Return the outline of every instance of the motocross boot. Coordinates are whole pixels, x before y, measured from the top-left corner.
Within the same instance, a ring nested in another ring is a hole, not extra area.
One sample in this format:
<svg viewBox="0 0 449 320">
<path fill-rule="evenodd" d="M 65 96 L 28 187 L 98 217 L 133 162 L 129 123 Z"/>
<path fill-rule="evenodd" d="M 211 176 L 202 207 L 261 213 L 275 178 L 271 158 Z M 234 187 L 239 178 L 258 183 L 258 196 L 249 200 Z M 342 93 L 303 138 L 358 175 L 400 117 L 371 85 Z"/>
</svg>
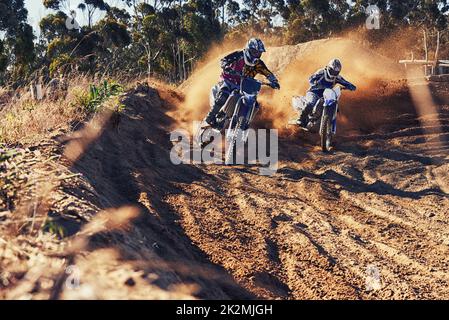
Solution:
<svg viewBox="0 0 449 320">
<path fill-rule="evenodd" d="M 300 127 L 304 129 L 308 128 L 307 127 L 307 126 L 309 119 L 308 115 L 303 112 L 299 118 L 298 118 L 297 122 Z"/>
<path fill-rule="evenodd" d="M 217 115 L 222 107 L 225 103 L 227 100 L 229 96 L 229 91 L 225 90 L 222 89 L 217 95 L 217 97 L 214 104 L 206 117 L 205 121 L 213 128 L 216 129 L 218 126 L 217 119 Z"/>
</svg>

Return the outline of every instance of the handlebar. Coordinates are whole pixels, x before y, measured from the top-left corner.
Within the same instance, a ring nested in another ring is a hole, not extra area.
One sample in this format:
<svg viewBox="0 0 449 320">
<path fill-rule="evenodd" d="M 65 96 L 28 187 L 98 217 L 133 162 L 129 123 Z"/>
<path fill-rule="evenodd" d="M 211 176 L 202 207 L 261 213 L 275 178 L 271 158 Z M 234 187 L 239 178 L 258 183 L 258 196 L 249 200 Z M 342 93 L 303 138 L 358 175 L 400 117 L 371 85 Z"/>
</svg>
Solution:
<svg viewBox="0 0 449 320">
<path fill-rule="evenodd" d="M 261 86 L 265 86 L 272 87 L 272 83 L 268 82 L 261 81 L 253 78 L 250 78 L 254 81 L 258 81 L 256 82 L 260 83 Z"/>
</svg>

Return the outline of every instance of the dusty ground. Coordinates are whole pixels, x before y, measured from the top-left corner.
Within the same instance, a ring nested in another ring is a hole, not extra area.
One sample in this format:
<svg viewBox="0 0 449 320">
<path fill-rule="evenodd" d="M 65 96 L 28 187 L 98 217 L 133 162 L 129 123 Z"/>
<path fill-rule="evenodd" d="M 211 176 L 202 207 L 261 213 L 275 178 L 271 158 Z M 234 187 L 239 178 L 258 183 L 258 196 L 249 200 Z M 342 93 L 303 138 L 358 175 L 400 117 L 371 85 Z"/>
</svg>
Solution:
<svg viewBox="0 0 449 320">
<path fill-rule="evenodd" d="M 279 171 L 272 177 L 258 175 L 258 166 L 173 165 L 170 160 L 170 131 L 192 120 L 188 112 L 178 112 L 191 100 L 178 90 L 155 84 L 157 90 L 141 84 L 121 98 L 126 107 L 122 114 L 102 114 L 68 132 L 50 132 L 47 139 L 33 146 L 1 146 L 0 167 L 0 299 L 182 299 L 186 298 L 223 299 L 271 298 L 276 299 L 449 299 L 449 90 L 446 84 L 406 84 L 393 81 L 382 83 L 373 78 L 370 84 L 372 90 L 361 90 L 355 95 L 345 95 L 342 101 L 338 137 L 334 152 L 324 155 L 317 146 L 317 137 L 281 128 Z M 286 111 L 276 120 L 268 105 L 271 99 L 261 99 L 263 111 L 253 125 L 258 128 L 271 127 L 275 121 L 288 116 Z M 285 49 L 297 52 L 308 51 L 299 46 Z"/>
<path fill-rule="evenodd" d="M 230 270 L 237 280 L 259 296 L 268 298 L 321 299 L 350 299 L 367 298 L 388 299 L 449 298 L 449 234 L 448 221 L 449 209 L 448 142 L 449 108 L 445 107 L 437 117 L 444 126 L 445 135 L 422 132 L 414 115 L 403 115 L 399 124 L 384 132 L 352 136 L 340 142 L 336 151 L 329 155 L 323 155 L 316 147 L 284 141 L 292 152 L 281 161 L 278 173 L 273 177 L 259 176 L 257 168 L 241 167 L 227 168 L 220 166 L 203 168 L 210 178 L 204 184 L 181 184 L 184 194 L 168 196 L 168 200 L 182 216 L 182 225 L 189 237 L 217 263 Z M 376 267 L 380 275 L 380 289 L 369 291 L 369 271 Z"/>
<path fill-rule="evenodd" d="M 449 264 L 448 254 L 449 246 L 449 113 L 447 84 L 397 81 L 377 82 L 374 77 L 372 84 L 359 90 L 355 95 L 344 95 L 339 116 L 339 136 L 336 148 L 330 155 L 322 154 L 317 146 L 318 138 L 288 130 L 281 132 L 280 151 L 281 155 L 280 168 L 274 177 L 259 176 L 257 167 L 242 166 L 238 167 L 210 166 L 200 167 L 206 174 L 203 184 L 179 184 L 183 194 L 169 195 L 166 199 L 182 217 L 182 225 L 187 234 L 214 262 L 224 266 L 246 288 L 260 297 L 270 298 L 317 299 L 403 299 L 448 298 Z M 256 127 L 273 127 L 273 112 L 262 113 L 255 122 Z M 274 48 L 279 51 L 274 57 L 290 57 L 289 50 L 299 50 L 299 54 L 310 49 L 306 46 Z M 296 72 L 303 72 L 302 57 L 298 59 L 301 68 Z M 362 58 L 354 64 L 364 66 Z M 280 76 L 287 79 L 288 70 Z"/>
</svg>

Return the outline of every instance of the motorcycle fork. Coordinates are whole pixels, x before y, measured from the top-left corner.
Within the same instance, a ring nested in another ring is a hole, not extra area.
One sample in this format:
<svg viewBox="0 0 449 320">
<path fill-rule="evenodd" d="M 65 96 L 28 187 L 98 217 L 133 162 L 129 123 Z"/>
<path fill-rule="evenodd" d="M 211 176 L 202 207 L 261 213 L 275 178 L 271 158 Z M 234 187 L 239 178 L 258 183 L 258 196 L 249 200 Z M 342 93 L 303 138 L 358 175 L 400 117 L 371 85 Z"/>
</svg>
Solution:
<svg viewBox="0 0 449 320">
<path fill-rule="evenodd" d="M 323 121 L 322 120 L 325 112 L 328 113 L 329 111 L 332 115 L 332 133 L 335 134 L 336 132 L 336 118 L 337 112 L 336 112 L 338 107 L 336 103 L 333 103 L 329 105 L 323 105 L 323 109 L 320 122 L 320 131 L 318 132 L 322 132 Z"/>
<path fill-rule="evenodd" d="M 234 129 L 237 124 L 241 106 L 242 101 L 242 97 L 240 97 L 235 105 L 235 107 L 232 115 L 230 119 L 229 126 L 226 135 L 228 139 L 231 136 Z"/>
<path fill-rule="evenodd" d="M 318 114 L 318 117 L 321 114 L 325 107 L 324 104 L 323 99 L 319 99 L 313 107 L 310 113 L 315 119 L 317 119 L 316 115 Z M 322 109 L 320 114 L 319 112 L 320 110 L 318 108 Z"/>
<path fill-rule="evenodd" d="M 337 122 L 338 108 L 338 104 L 335 104 L 334 112 L 332 122 L 332 132 L 335 136 L 336 133 L 337 127 Z"/>
<path fill-rule="evenodd" d="M 245 128 L 243 136 L 243 141 L 246 141 L 249 134 L 249 131 L 247 130 L 252 122 L 256 114 L 257 114 L 258 108 L 256 108 L 256 103 L 258 103 L 254 100 L 250 106 L 247 106 L 247 108 L 250 108 L 246 111 L 245 118 L 246 122 L 245 124 Z"/>
<path fill-rule="evenodd" d="M 257 114 L 258 109 L 255 106 L 255 102 L 250 108 L 249 115 L 250 116 L 246 118 L 248 119 L 248 124 L 252 123 L 253 119 L 254 119 L 256 114 Z"/>
</svg>

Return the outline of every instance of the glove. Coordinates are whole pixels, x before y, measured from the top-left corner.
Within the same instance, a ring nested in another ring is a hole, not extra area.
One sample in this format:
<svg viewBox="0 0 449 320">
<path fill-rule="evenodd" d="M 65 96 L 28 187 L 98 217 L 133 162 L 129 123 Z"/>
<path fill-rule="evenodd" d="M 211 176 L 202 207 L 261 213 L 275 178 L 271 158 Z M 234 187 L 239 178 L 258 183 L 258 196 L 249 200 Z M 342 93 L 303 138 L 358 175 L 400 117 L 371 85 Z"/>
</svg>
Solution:
<svg viewBox="0 0 449 320">
<path fill-rule="evenodd" d="M 274 89 L 280 89 L 280 85 L 278 80 L 272 73 L 268 78 L 268 79 L 270 82 L 270 86 Z"/>
<path fill-rule="evenodd" d="M 351 84 L 347 86 L 347 89 L 351 91 L 356 91 L 356 86 L 352 84 Z"/>
<path fill-rule="evenodd" d="M 279 82 L 275 81 L 276 82 L 271 82 L 270 86 L 274 89 L 280 89 L 280 85 Z"/>
</svg>

